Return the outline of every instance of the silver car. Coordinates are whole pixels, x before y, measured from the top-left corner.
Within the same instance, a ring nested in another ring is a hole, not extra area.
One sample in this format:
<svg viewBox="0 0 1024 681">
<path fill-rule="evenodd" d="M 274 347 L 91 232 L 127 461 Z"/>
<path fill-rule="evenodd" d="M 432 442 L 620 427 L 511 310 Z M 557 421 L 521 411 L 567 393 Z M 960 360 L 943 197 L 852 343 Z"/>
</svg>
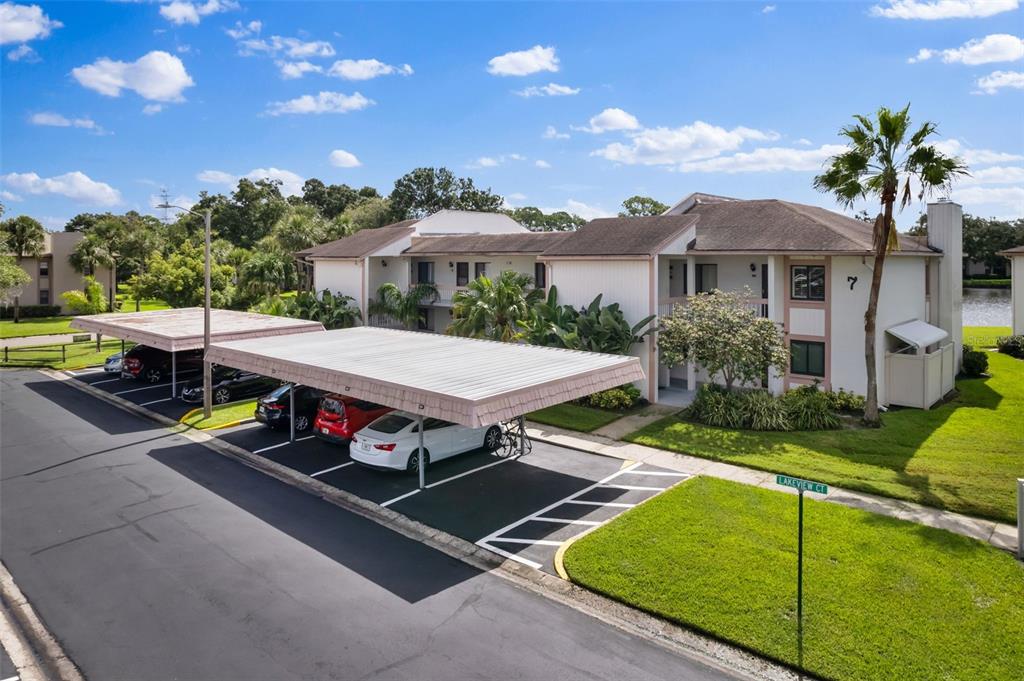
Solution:
<svg viewBox="0 0 1024 681">
<path fill-rule="evenodd" d="M 110 373 L 115 373 L 120 374 L 122 367 L 122 353 L 119 352 L 110 356 L 106 359 L 103 367 L 105 372 Z"/>
</svg>

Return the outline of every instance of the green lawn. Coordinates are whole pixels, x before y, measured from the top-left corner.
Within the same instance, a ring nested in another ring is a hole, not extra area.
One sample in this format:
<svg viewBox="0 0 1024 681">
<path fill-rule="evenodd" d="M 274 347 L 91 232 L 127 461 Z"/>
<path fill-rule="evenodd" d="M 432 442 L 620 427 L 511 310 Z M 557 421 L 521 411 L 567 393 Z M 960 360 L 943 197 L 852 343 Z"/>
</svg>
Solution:
<svg viewBox="0 0 1024 681">
<path fill-rule="evenodd" d="M 1015 522 L 1015 480 L 1024 475 L 1024 362 L 992 351 L 990 358 L 991 378 L 958 380 L 959 396 L 948 403 L 930 410 L 897 409 L 883 416 L 884 428 L 783 433 L 720 429 L 669 417 L 626 436 L 628 441 L 763 470 L 794 475 L 844 487 L 1008 522 Z"/>
<path fill-rule="evenodd" d="M 1010 288 L 1011 284 L 1011 279 L 1007 278 L 993 278 L 991 279 L 964 279 L 962 283 L 963 287 L 968 288 Z"/>
<path fill-rule="evenodd" d="M 135 312 L 135 299 L 128 293 L 117 293 L 117 300 L 121 312 Z M 170 309 L 169 305 L 163 301 L 158 299 L 144 299 L 140 301 L 140 311 Z"/>
<path fill-rule="evenodd" d="M 56 334 L 71 333 L 75 331 L 70 328 L 71 317 L 65 316 L 56 316 L 52 317 L 24 318 L 16 324 L 11 320 L 0 320 L 0 339 Z"/>
<path fill-rule="evenodd" d="M 95 342 L 68 344 L 64 350 L 64 356 L 60 345 L 51 345 L 9 349 L 7 354 L 8 362 L 3 361 L 4 356 L 0 350 L 0 367 L 28 367 L 62 369 L 74 369 L 102 365 L 107 357 L 121 350 L 121 342 L 117 340 L 102 341 L 101 350 L 97 353 Z"/>
<path fill-rule="evenodd" d="M 963 343 L 967 345 L 971 345 L 977 348 L 983 348 L 996 347 L 996 341 L 999 337 L 1011 335 L 1011 328 L 1007 326 L 974 326 L 976 327 L 965 326 L 963 329 Z"/>
<path fill-rule="evenodd" d="M 198 429 L 215 429 L 238 421 L 252 418 L 256 407 L 256 400 L 248 400 L 246 401 L 214 406 L 210 420 L 205 419 L 201 408 L 194 410 L 180 422 Z"/>
<path fill-rule="evenodd" d="M 564 566 L 574 582 L 618 600 L 829 679 L 1019 679 L 1024 662 L 1024 566 L 1007 553 L 960 535 L 828 503 L 805 500 L 804 631 L 802 660 L 797 646 L 796 599 L 796 496 L 712 478 L 697 477 L 639 506 L 570 545 L 564 556 Z"/>
<path fill-rule="evenodd" d="M 568 403 L 563 403 L 539 410 L 526 415 L 527 420 L 539 423 L 582 432 L 591 432 L 620 418 L 624 414 Z"/>
</svg>

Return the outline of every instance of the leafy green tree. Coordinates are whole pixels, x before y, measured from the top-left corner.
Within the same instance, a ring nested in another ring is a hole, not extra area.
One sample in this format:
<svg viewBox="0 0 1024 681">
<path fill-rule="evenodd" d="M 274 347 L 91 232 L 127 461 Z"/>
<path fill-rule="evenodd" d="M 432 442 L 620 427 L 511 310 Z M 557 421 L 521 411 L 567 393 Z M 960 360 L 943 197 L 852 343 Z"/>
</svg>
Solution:
<svg viewBox="0 0 1024 681">
<path fill-rule="evenodd" d="M 491 212 L 499 212 L 504 201 L 501 196 L 493 193 L 488 189 L 478 189 L 470 178 L 460 178 L 447 168 L 431 168 L 424 167 L 415 169 L 397 180 L 390 195 L 391 205 L 394 218 L 398 220 L 423 217 L 443 209 L 452 209 Z"/>
<path fill-rule="evenodd" d="M 238 293 L 246 300 L 257 300 L 292 288 L 293 270 L 292 261 L 290 257 L 278 251 L 270 249 L 261 249 L 254 252 L 242 266 L 238 278 Z"/>
<path fill-rule="evenodd" d="M 878 408 L 876 350 L 876 320 L 882 279 L 886 257 L 899 243 L 893 216 L 895 205 L 899 199 L 901 210 L 912 202 L 912 180 L 920 187 L 919 198 L 939 188 L 949 189 L 955 179 L 968 172 L 961 159 L 945 155 L 926 142 L 936 131 L 936 125 L 927 121 L 912 133 L 908 106 L 896 112 L 881 106 L 874 119 L 864 116 L 855 116 L 856 123 L 843 128 L 839 134 L 847 140 L 847 150 L 831 158 L 827 170 L 814 178 L 815 189 L 832 194 L 843 206 L 850 207 L 855 202 L 870 196 L 880 200 L 881 210 L 874 222 L 873 235 L 874 261 L 872 279 L 865 319 L 865 357 L 867 377 L 867 393 L 863 420 L 866 425 L 881 426 Z"/>
<path fill-rule="evenodd" d="M 584 225 L 587 221 L 577 215 L 562 211 L 546 214 L 537 207 L 527 206 L 506 211 L 509 216 L 532 231 L 574 231 Z"/>
<path fill-rule="evenodd" d="M 531 306 L 527 315 L 518 325 L 522 328 L 520 339 L 529 344 L 550 347 L 570 348 L 575 346 L 577 341 L 576 330 L 576 323 L 580 313 L 572 306 L 558 304 L 557 286 L 549 286 L 547 297 Z"/>
<path fill-rule="evenodd" d="M 531 306 L 543 299 L 544 291 L 531 286 L 533 279 L 527 275 L 510 270 L 504 270 L 495 280 L 483 275 L 470 282 L 465 290 L 457 291 L 453 297 L 452 306 L 453 320 L 445 332 L 451 335 L 496 340 L 508 342 L 517 338 L 521 330 L 520 321 L 528 317 Z"/>
<path fill-rule="evenodd" d="M 10 255 L 5 233 L 0 232 L 0 304 L 7 305 L 14 297 L 16 292 L 25 284 L 31 281 L 31 277 L 19 266 L 14 256 Z"/>
<path fill-rule="evenodd" d="M 285 304 L 285 315 L 320 322 L 327 330 L 343 328 L 347 328 L 358 325 L 361 320 L 360 310 L 355 304 L 355 300 L 348 296 L 333 295 L 331 291 L 324 289 L 318 297 L 314 292 L 302 291 L 293 299 Z"/>
<path fill-rule="evenodd" d="M 658 201 L 650 197 L 635 195 L 623 201 L 622 206 L 624 210 L 618 214 L 620 217 L 653 216 L 660 215 L 669 209 L 669 206 Z"/>
<path fill-rule="evenodd" d="M 164 299 L 171 307 L 186 307 L 202 305 L 204 301 L 204 247 L 187 240 L 175 251 L 167 255 L 156 253 L 148 261 L 145 273 L 138 278 L 142 297 Z M 211 304 L 215 307 L 228 307 L 231 302 L 233 291 L 232 282 L 234 271 L 230 265 L 211 262 Z"/>
<path fill-rule="evenodd" d="M 1004 272 L 1007 265 L 1006 257 L 996 255 L 1000 251 L 1024 244 L 1024 218 L 1009 220 L 987 219 L 965 214 L 963 218 L 963 233 L 964 267 L 970 262 L 982 262 L 994 271 Z"/>
<path fill-rule="evenodd" d="M 297 206 L 289 206 L 287 210 L 274 225 L 269 236 L 280 251 L 290 254 L 329 241 L 329 226 L 314 206 L 304 204 Z"/>
<path fill-rule="evenodd" d="M 340 215 L 347 210 L 367 199 L 381 198 L 375 187 L 367 187 L 357 190 L 345 184 L 337 185 L 327 185 L 319 179 L 311 178 L 304 183 L 302 198 L 303 202 L 316 208 L 325 219 L 331 220 Z"/>
<path fill-rule="evenodd" d="M 103 286 L 97 282 L 94 276 L 85 276 L 83 290 L 70 290 L 60 294 L 73 313 L 84 315 L 100 314 L 110 309 L 107 301 L 104 296 Z"/>
<path fill-rule="evenodd" d="M 655 328 L 649 325 L 656 319 L 654 315 L 649 316 L 632 325 L 626 319 L 617 302 L 602 307 L 601 303 L 603 295 L 599 294 L 586 308 L 581 309 L 575 321 L 575 330 L 565 336 L 568 346 L 573 349 L 611 354 L 628 354 L 634 345 L 643 341 L 644 337 L 654 332 Z"/>
<path fill-rule="evenodd" d="M 362 199 L 348 208 L 332 222 L 332 230 L 336 231 L 339 225 L 344 225 L 343 233 L 332 237 L 339 238 L 354 233 L 363 229 L 373 229 L 385 226 L 393 222 L 393 211 L 389 199 L 378 197 Z"/>
<path fill-rule="evenodd" d="M 41 223 L 27 215 L 21 215 L 1 222 L 0 231 L 3 235 L 7 250 L 15 259 L 15 264 L 20 268 L 21 260 L 26 257 L 37 257 L 42 251 L 45 239 L 45 231 Z M 13 323 L 20 323 L 20 295 L 14 295 Z"/>
<path fill-rule="evenodd" d="M 406 292 L 390 281 L 381 285 L 378 289 L 376 299 L 369 300 L 368 307 L 369 314 L 388 317 L 403 325 L 408 329 L 414 329 L 420 318 L 420 307 L 425 303 L 430 304 L 437 301 L 439 295 L 435 284 L 423 282 L 414 285 Z"/>
<path fill-rule="evenodd" d="M 782 333 L 772 320 L 762 317 L 747 303 L 754 293 L 747 287 L 744 292 L 724 292 L 719 290 L 690 296 L 687 305 L 676 305 L 670 315 L 661 318 L 662 328 L 658 341 L 661 362 L 670 367 L 692 362 L 701 365 L 711 376 L 720 375 L 730 391 L 736 382 L 757 383 L 772 369 L 783 373 L 788 365 L 788 357 Z"/>
<path fill-rule="evenodd" d="M 80 213 L 69 220 L 64 227 L 64 232 L 88 232 L 102 219 L 113 217 L 110 212 L 104 214 L 94 213 Z"/>
</svg>

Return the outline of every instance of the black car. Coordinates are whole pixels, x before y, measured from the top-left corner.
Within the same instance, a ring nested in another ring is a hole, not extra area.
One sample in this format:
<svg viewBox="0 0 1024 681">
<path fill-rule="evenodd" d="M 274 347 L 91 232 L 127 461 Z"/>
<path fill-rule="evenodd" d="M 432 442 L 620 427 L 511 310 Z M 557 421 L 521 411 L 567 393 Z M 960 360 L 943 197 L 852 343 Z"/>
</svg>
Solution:
<svg viewBox="0 0 1024 681">
<path fill-rule="evenodd" d="M 148 346 L 137 345 L 126 352 L 122 361 L 121 378 L 137 379 L 152 383 L 159 383 L 163 378 L 171 376 L 171 363 L 172 353 Z M 202 369 L 202 350 L 176 351 L 176 368 L 178 372 Z"/>
<path fill-rule="evenodd" d="M 256 420 L 272 428 L 279 429 L 289 428 L 290 393 L 293 384 L 283 384 L 268 395 L 258 400 L 254 416 Z M 308 386 L 297 386 L 295 397 L 295 428 L 297 432 L 303 432 L 310 428 L 317 413 L 320 401 L 325 392 Z"/>
<path fill-rule="evenodd" d="M 276 388 L 282 383 L 278 380 L 261 375 L 224 366 L 217 365 L 212 368 L 211 386 L 212 401 L 217 404 L 223 404 L 243 398 L 266 394 L 268 390 Z M 180 397 L 184 402 L 198 403 L 203 401 L 204 392 L 202 379 L 190 381 L 183 389 Z"/>
</svg>

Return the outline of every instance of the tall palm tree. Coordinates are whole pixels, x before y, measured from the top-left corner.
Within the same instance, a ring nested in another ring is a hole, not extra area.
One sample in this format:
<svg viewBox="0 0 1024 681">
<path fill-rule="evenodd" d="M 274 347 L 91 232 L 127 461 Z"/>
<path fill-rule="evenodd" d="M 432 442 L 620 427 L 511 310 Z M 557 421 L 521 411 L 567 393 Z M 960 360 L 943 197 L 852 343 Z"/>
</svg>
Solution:
<svg viewBox="0 0 1024 681">
<path fill-rule="evenodd" d="M 528 318 L 531 307 L 545 298 L 543 290 L 530 287 L 532 280 L 528 275 L 505 269 L 495 281 L 483 275 L 468 283 L 467 290 L 455 292 L 452 305 L 453 319 L 446 332 L 451 335 L 498 340 L 507 342 L 515 339 L 520 333 L 520 321 Z"/>
<path fill-rule="evenodd" d="M 368 307 L 369 314 L 387 316 L 401 323 L 408 329 L 413 329 L 420 318 L 420 307 L 424 302 L 431 303 L 436 302 L 439 296 L 436 286 L 431 283 L 423 282 L 413 285 L 407 292 L 403 292 L 396 284 L 389 282 L 381 285 L 377 292 L 377 298 L 369 302 Z"/>
<path fill-rule="evenodd" d="M 937 131 L 933 122 L 925 122 L 912 134 L 908 106 L 896 112 L 882 106 L 874 119 L 864 116 L 855 116 L 856 123 L 842 128 L 839 134 L 848 140 L 847 150 L 831 158 L 827 170 L 813 179 L 815 188 L 834 195 L 841 204 L 849 208 L 858 200 L 870 197 L 880 200 L 881 211 L 874 220 L 873 237 L 874 263 L 868 305 L 865 315 L 865 356 L 867 376 L 867 392 L 863 423 L 872 426 L 881 425 L 878 410 L 876 365 L 876 320 L 883 270 L 887 254 L 900 247 L 892 213 L 898 199 L 901 210 L 913 200 L 913 183 L 919 187 L 918 199 L 940 188 L 949 188 L 955 178 L 968 172 L 961 159 L 944 155 L 925 141 Z"/>
<path fill-rule="evenodd" d="M 0 226 L 6 238 L 7 247 L 19 265 L 23 257 L 38 257 L 42 252 L 45 236 L 45 231 L 41 223 L 27 215 L 22 215 L 2 222 Z M 20 296 L 15 296 L 13 321 L 17 324 L 20 320 Z"/>
</svg>

